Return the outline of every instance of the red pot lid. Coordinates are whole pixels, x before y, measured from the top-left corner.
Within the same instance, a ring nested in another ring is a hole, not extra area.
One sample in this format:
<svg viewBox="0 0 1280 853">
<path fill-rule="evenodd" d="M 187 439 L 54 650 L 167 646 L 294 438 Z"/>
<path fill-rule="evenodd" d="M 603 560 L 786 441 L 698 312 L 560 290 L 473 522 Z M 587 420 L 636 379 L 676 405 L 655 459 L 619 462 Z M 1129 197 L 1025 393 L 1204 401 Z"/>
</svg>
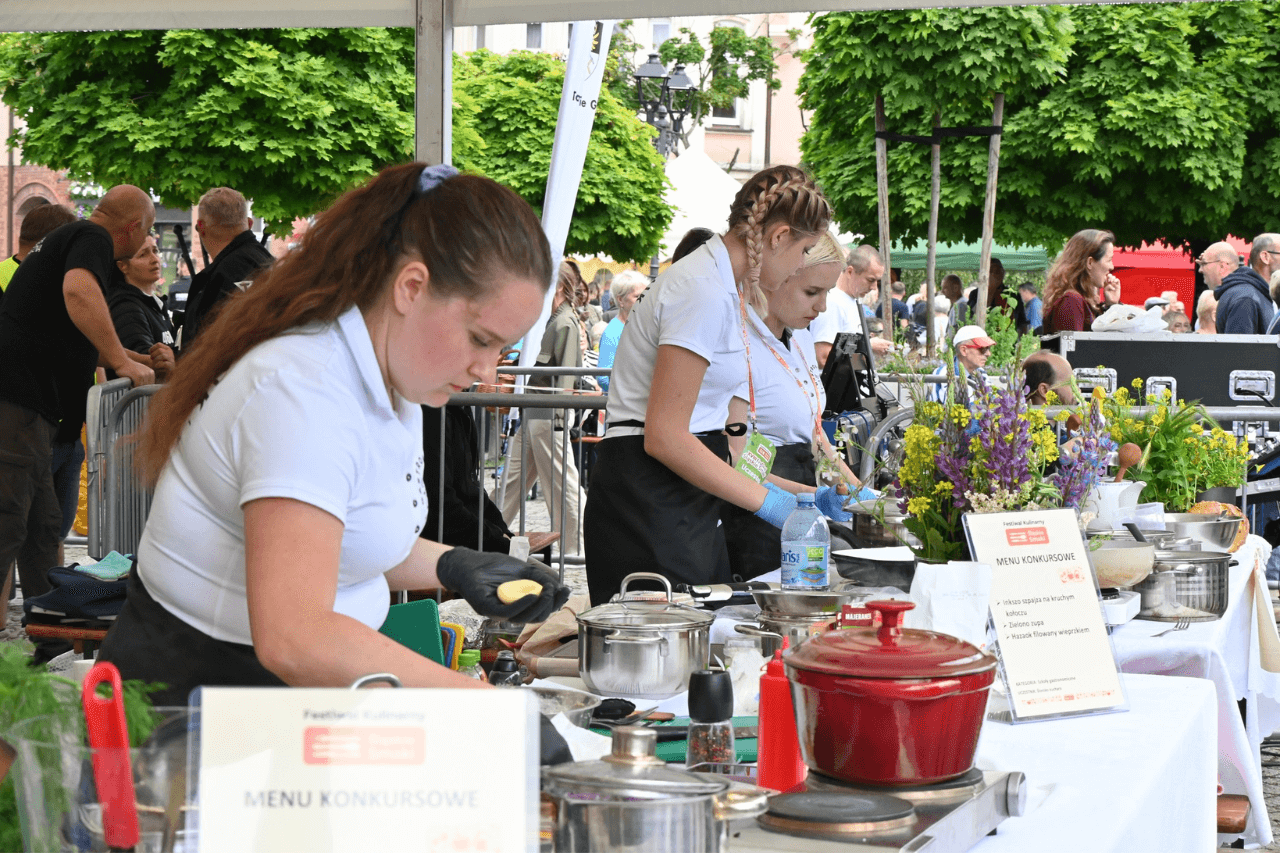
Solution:
<svg viewBox="0 0 1280 853">
<path fill-rule="evenodd" d="M 954 677 L 987 671 L 996 666 L 996 659 L 967 641 L 937 632 L 901 628 L 901 615 L 915 606 L 911 601 L 869 601 L 865 606 L 881 615 L 882 623 L 879 627 L 832 630 L 813 637 L 785 654 L 785 664 L 796 669 L 840 676 L 889 679 Z"/>
</svg>

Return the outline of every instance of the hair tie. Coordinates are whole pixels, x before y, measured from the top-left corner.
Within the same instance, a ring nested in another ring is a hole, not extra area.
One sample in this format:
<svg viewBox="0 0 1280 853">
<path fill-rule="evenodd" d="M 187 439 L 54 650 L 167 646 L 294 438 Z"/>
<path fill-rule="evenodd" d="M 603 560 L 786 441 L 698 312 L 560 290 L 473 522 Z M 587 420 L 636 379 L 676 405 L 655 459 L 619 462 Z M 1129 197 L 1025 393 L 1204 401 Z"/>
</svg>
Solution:
<svg viewBox="0 0 1280 853">
<path fill-rule="evenodd" d="M 418 185 L 419 194 L 425 194 L 433 189 L 445 180 L 459 174 L 458 170 L 449 164 L 440 164 L 426 167 L 421 172 Z"/>
</svg>

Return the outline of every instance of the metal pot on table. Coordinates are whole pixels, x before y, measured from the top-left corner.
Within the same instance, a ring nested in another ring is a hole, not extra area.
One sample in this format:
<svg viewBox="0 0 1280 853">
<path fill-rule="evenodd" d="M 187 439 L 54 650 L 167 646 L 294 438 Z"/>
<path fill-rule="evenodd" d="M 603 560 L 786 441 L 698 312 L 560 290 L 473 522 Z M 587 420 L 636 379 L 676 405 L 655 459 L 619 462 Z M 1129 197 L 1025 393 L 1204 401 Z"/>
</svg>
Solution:
<svg viewBox="0 0 1280 853">
<path fill-rule="evenodd" d="M 1132 588 L 1141 595 L 1140 619 L 1173 622 L 1184 619 L 1194 622 L 1215 621 L 1225 613 L 1228 601 L 1229 569 L 1238 563 L 1230 554 L 1210 551 L 1157 551 L 1151 574 Z"/>
<path fill-rule="evenodd" d="M 558 853 L 588 853 L 623 850 L 633 853 L 668 853 L 672 851 L 718 853 L 727 849 L 728 821 L 753 817 L 763 811 L 766 797 L 762 789 L 736 785 L 726 778 L 667 765 L 655 756 L 656 733 L 652 728 L 626 726 L 613 729 L 611 754 L 600 761 L 575 762 L 542 769 L 542 792 L 554 803 L 554 846 Z"/>
<path fill-rule="evenodd" d="M 673 602 L 670 580 L 656 573 L 641 572 L 627 575 L 621 583 L 620 600 L 597 606 L 578 615 L 579 673 L 589 690 L 601 696 L 652 699 L 665 699 L 687 690 L 691 672 L 708 667 L 710 626 L 714 619 L 713 614 Z M 641 579 L 657 580 L 664 586 L 667 598 L 656 600 L 627 600 L 625 596 L 630 583 Z"/>
<path fill-rule="evenodd" d="M 843 605 L 863 600 L 870 596 L 853 588 L 835 591 L 763 590 L 752 591 L 752 595 L 761 611 L 757 618 L 757 626 L 741 622 L 734 627 L 738 633 L 761 638 L 763 655 L 768 658 L 781 648 L 785 637 L 789 648 L 794 648 L 809 637 L 826 631 L 839 614 Z"/>
</svg>

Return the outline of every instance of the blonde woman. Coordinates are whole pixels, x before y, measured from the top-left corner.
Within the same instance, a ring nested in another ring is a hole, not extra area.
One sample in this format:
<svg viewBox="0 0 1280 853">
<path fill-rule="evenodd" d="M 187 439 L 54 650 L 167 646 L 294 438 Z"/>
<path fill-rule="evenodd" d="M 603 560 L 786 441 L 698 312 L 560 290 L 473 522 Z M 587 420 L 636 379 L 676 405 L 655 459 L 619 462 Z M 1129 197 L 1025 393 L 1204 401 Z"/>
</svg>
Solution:
<svg viewBox="0 0 1280 853">
<path fill-rule="evenodd" d="M 830 483 L 819 485 L 815 452 L 837 466 L 843 478 L 853 485 L 860 482 L 839 457 L 821 428 L 821 415 L 826 403 L 813 338 L 807 327 L 825 309 L 827 297 L 844 267 L 845 253 L 833 236 L 825 232 L 806 256 L 805 264 L 767 297 L 768 310 L 763 319 L 750 308 L 750 343 L 753 354 L 760 353 L 752 362 L 756 394 L 758 430 L 775 444 L 775 459 L 768 481 L 790 493 L 816 493 L 818 506 L 830 518 L 849 520 L 842 508 L 844 499 Z M 722 515 L 731 572 L 735 578 L 746 580 L 777 569 L 781 563 L 780 529 L 742 508 L 726 504 Z M 731 421 L 744 420 L 750 403 L 745 397 L 735 397 L 730 409 Z M 729 438 L 735 460 L 745 445 L 745 436 Z"/>
<path fill-rule="evenodd" d="M 749 344 L 747 304 L 767 314 L 766 296 L 798 270 L 831 221 L 831 205 L 802 170 L 781 165 L 759 172 L 744 184 L 731 206 L 727 232 L 706 242 L 663 273 L 633 309 L 621 337 L 611 377 L 607 435 L 599 445 L 584 520 L 587 573 L 592 603 L 605 602 L 618 591 L 622 577 L 636 571 L 660 572 L 674 582 L 701 584 L 732 580 L 719 517 L 723 500 L 780 527 L 795 505 L 794 495 L 772 483 L 762 485 L 728 465 L 727 417 L 733 396 L 753 397 L 751 375 L 769 354 Z"/>
</svg>

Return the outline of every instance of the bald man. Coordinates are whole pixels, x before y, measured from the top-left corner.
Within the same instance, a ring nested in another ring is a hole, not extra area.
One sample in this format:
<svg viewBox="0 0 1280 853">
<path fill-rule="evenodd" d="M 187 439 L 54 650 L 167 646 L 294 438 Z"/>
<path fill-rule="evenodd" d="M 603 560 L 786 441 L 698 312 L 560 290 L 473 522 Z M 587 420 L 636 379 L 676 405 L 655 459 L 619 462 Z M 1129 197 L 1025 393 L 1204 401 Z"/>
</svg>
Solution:
<svg viewBox="0 0 1280 853">
<path fill-rule="evenodd" d="M 109 190 L 88 219 L 63 225 L 38 242 L 17 269 L 0 306 L 0 459 L 0 564 L 8 587 L 8 568 L 16 557 L 24 597 L 34 597 L 50 590 L 46 571 L 57 565 L 62 519 L 52 477 L 52 451 L 55 439 L 73 431 L 78 437 L 96 365 L 106 366 L 138 386 L 154 382 L 149 356 L 126 351 L 116 335 L 104 294 L 116 260 L 134 256 L 154 223 L 154 206 L 149 196 L 136 186 L 122 185 Z M 54 644 L 37 645 L 36 657 L 42 661 L 61 650 Z"/>
<path fill-rule="evenodd" d="M 1028 401 L 1031 405 L 1042 406 L 1047 405 L 1047 397 L 1051 391 L 1056 397 L 1059 405 L 1076 405 L 1076 400 L 1072 383 L 1073 373 L 1071 365 L 1065 358 L 1046 350 L 1041 350 L 1034 353 L 1024 361 L 1024 382 Z"/>
<path fill-rule="evenodd" d="M 1224 334 L 1262 335 L 1266 333 L 1275 312 L 1275 307 L 1270 296 L 1269 280 L 1272 272 L 1280 267 L 1280 234 L 1263 233 L 1254 238 L 1248 266 L 1240 266 L 1237 252 L 1228 242 L 1213 243 L 1197 260 L 1207 285 L 1212 288 L 1218 302 L 1217 317 L 1217 332 Z"/>
</svg>

